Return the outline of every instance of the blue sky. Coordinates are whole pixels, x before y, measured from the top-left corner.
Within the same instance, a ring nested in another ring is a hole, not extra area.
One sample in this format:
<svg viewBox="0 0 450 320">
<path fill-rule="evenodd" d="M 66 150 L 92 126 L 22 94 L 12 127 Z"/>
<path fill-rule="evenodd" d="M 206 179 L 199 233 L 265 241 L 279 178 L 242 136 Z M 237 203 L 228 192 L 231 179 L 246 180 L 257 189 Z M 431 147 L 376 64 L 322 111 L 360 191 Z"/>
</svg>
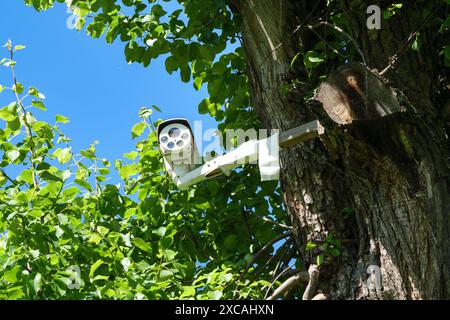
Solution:
<svg viewBox="0 0 450 320">
<path fill-rule="evenodd" d="M 182 83 L 178 73 L 170 75 L 165 71 L 164 59 L 159 59 L 146 68 L 138 64 L 128 65 L 125 61 L 123 50 L 124 44 L 119 41 L 109 46 L 103 39 L 92 39 L 83 32 L 67 29 L 66 22 L 70 15 L 64 5 L 56 4 L 54 8 L 47 11 L 38 13 L 32 8 L 26 6 L 22 0 L 8 1 L 2 0 L 0 6 L 1 17 L 0 22 L 0 39 L 1 45 L 10 39 L 16 44 L 23 44 L 28 48 L 17 53 L 16 59 L 18 63 L 16 67 L 18 79 L 25 87 L 34 86 L 45 94 L 47 111 L 37 114 L 38 119 L 53 123 L 57 113 L 70 117 L 70 122 L 62 127 L 64 133 L 72 138 L 73 151 L 86 148 L 95 140 L 99 140 L 98 155 L 113 160 L 134 149 L 134 143 L 131 139 L 131 127 L 139 121 L 138 113 L 141 106 L 157 105 L 163 112 L 154 114 L 153 118 L 186 117 L 189 121 L 202 120 L 204 129 L 217 127 L 212 117 L 197 114 L 197 105 L 207 94 L 206 90 L 195 91 L 191 84 Z M 10 86 L 11 80 L 10 73 L 3 66 L 0 70 L 0 84 Z M 12 97 L 2 92 L 0 96 L 0 107 L 12 102 Z M 2 47 L 0 59 L 6 56 L 7 52 Z"/>
</svg>

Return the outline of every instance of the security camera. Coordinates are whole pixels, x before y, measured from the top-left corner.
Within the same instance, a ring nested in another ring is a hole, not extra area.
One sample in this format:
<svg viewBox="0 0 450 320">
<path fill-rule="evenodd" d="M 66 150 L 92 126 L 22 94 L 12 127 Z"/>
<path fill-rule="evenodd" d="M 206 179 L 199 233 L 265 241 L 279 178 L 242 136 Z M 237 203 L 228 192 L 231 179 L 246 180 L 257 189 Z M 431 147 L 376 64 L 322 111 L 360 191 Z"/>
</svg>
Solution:
<svg viewBox="0 0 450 320">
<path fill-rule="evenodd" d="M 157 130 L 159 147 L 163 155 L 165 168 L 178 188 L 182 190 L 186 189 L 190 186 L 200 182 L 223 174 L 228 175 L 236 168 L 246 163 L 258 161 L 262 181 L 271 180 L 278 180 L 280 171 L 279 160 L 279 147 L 288 147 L 301 142 L 323 134 L 324 130 L 318 121 L 313 121 L 298 127 L 289 130 L 280 135 L 277 132 L 269 137 L 258 140 L 254 139 L 246 142 L 229 152 L 208 161 L 202 165 L 196 166 L 200 159 L 191 127 L 186 119 L 180 118 L 165 120 L 159 124 Z"/>
<path fill-rule="evenodd" d="M 159 124 L 157 129 L 159 146 L 163 156 L 166 169 L 172 179 L 176 180 L 185 175 L 194 169 L 198 158 L 198 152 L 196 147 L 192 130 L 187 120 L 180 118 L 165 120 Z"/>
</svg>

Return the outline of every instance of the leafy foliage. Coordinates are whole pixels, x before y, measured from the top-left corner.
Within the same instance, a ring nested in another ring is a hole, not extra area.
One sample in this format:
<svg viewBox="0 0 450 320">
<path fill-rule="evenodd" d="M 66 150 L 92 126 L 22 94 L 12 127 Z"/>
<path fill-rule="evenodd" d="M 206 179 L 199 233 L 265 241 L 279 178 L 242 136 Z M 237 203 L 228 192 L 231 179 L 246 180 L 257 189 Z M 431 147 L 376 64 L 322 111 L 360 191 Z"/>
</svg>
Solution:
<svg viewBox="0 0 450 320">
<path fill-rule="evenodd" d="M 142 121 L 132 128 L 132 137 L 141 139 L 136 144 L 136 149 L 112 163 L 96 154 L 97 140 L 86 149 L 76 152 L 70 147 L 70 138 L 63 133 L 61 126 L 69 122 L 68 118 L 58 114 L 53 125 L 37 119 L 33 113 L 33 109 L 45 110 L 45 97 L 36 87 L 27 88 L 15 78 L 15 54 L 18 49 L 8 42 L 5 46 L 11 56 L 1 62 L 13 75 L 12 85 L 2 86 L 4 95 L 10 93 L 15 101 L 0 110 L 0 117 L 5 126 L 0 131 L 1 146 L 0 207 L 0 299 L 56 299 L 60 298 L 71 299 L 168 299 L 187 298 L 208 299 L 231 298 L 262 298 L 269 285 L 270 269 L 265 266 L 267 260 L 276 253 L 274 249 L 267 250 L 249 265 L 253 253 L 286 229 L 258 217 L 267 215 L 269 211 L 273 221 L 283 220 L 284 215 L 276 183 L 260 184 L 254 168 L 249 167 L 227 180 L 223 177 L 182 192 L 178 191 L 164 174 L 153 123 L 151 119 L 152 109 L 142 108 L 139 113 Z M 123 186 L 108 184 L 108 176 L 116 169 L 123 180 Z M 241 277 L 242 271 L 248 266 L 247 276 Z"/>
</svg>

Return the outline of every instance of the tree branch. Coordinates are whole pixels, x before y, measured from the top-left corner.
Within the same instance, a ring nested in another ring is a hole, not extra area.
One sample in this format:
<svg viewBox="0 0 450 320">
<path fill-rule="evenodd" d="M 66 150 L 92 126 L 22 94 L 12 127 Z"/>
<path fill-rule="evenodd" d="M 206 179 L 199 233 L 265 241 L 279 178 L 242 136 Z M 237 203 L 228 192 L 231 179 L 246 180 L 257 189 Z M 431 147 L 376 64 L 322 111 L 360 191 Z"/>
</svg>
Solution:
<svg viewBox="0 0 450 320">
<path fill-rule="evenodd" d="M 328 300 L 327 296 L 323 295 L 325 294 L 319 293 L 321 294 L 318 294 L 311 299 L 312 300 Z"/>
<path fill-rule="evenodd" d="M 294 228 L 292 227 L 282 223 L 279 223 L 268 218 L 264 216 L 261 216 L 251 211 L 246 211 L 252 213 L 253 213 L 255 217 L 264 221 L 272 224 L 276 226 L 284 229 L 291 230 Z"/>
<path fill-rule="evenodd" d="M 309 282 L 304 292 L 302 299 L 305 300 L 311 300 L 314 296 L 315 291 L 316 291 L 319 280 L 320 272 L 319 266 L 315 265 L 316 264 L 311 264 L 308 270 L 309 276 Z"/>
<path fill-rule="evenodd" d="M 289 278 L 281 284 L 267 300 L 274 300 L 281 296 L 285 295 L 286 294 L 290 291 L 295 288 L 299 285 L 308 283 L 309 279 L 309 273 L 305 271 L 302 271 Z"/>
<path fill-rule="evenodd" d="M 276 237 L 267 243 L 261 250 L 256 253 L 248 263 L 246 268 L 241 276 L 242 277 L 243 277 L 250 267 L 255 263 L 258 258 L 277 242 L 290 236 L 291 236 L 291 232 L 287 232 L 287 233 L 280 235 Z"/>
</svg>

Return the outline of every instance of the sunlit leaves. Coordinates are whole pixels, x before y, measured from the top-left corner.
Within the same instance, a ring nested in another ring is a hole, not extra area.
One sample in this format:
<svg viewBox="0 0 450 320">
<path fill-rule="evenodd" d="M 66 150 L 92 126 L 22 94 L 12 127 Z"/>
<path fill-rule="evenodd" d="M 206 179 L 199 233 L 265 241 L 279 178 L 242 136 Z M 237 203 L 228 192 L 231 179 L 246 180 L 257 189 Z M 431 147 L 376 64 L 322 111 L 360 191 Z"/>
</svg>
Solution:
<svg viewBox="0 0 450 320">
<path fill-rule="evenodd" d="M 68 123 L 69 122 L 69 118 L 66 117 L 62 115 L 56 115 L 56 122 L 64 123 Z"/>
<path fill-rule="evenodd" d="M 20 267 L 17 265 L 11 269 L 5 272 L 4 271 L 3 278 L 4 280 L 10 283 L 16 283 L 18 279 L 17 277 L 18 271 L 19 273 Z"/>
<path fill-rule="evenodd" d="M 146 252 L 150 252 L 151 250 L 151 246 L 146 242 L 142 239 L 140 238 L 135 238 L 133 241 L 134 245 L 140 249 Z"/>
<path fill-rule="evenodd" d="M 8 245 L 10 264 L 5 270 L 10 271 L 15 266 L 19 267 L 15 283 L 4 284 L 4 272 L 0 269 L 0 291 L 9 297 L 64 299 L 172 299 L 185 298 L 208 299 L 233 299 L 239 277 L 252 255 L 268 241 L 282 232 L 280 228 L 254 217 L 256 210 L 260 216 L 271 215 L 274 221 L 282 221 L 285 217 L 277 184 L 260 184 L 256 167 L 244 167 L 239 174 L 233 173 L 230 178 L 220 177 L 193 187 L 187 192 L 178 190 L 164 173 L 151 113 L 159 110 L 158 106 L 140 109 L 139 122 L 131 130 L 132 138 L 137 140 L 135 150 L 124 150 L 124 159 L 115 161 L 112 168 L 96 149 L 96 143 L 83 150 L 72 150 L 69 139 L 60 131 L 59 124 L 69 122 L 68 118 L 57 114 L 55 125 L 37 119 L 31 127 L 36 147 L 36 158 L 32 160 L 31 141 L 23 135 L 9 144 L 2 144 L 5 165 L 12 165 L 5 152 L 18 151 L 17 163 L 23 170 L 0 188 L 0 198 L 9 205 L 0 204 L 0 228 L 8 229 Z M 102 37 L 110 43 L 117 39 L 123 42 L 126 61 L 148 66 L 151 60 L 163 56 L 168 73 L 180 71 L 181 81 L 191 82 L 195 89 L 206 88 L 210 96 L 200 99 L 199 112 L 217 117 L 222 132 L 232 128 L 245 128 L 258 126 L 255 114 L 251 111 L 243 50 L 235 47 L 225 51 L 228 42 L 237 40 L 238 25 L 224 1 L 206 0 L 185 1 L 171 13 L 162 2 L 73 0 L 73 11 L 82 18 L 77 21 L 78 29 L 85 23 L 88 34 L 93 37 Z M 263 298 L 277 259 L 265 266 L 275 252 L 267 252 L 242 281 L 246 284 L 236 290 L 239 298 Z M 15 132 L 25 133 L 18 119 L 19 105 L 0 111 L 0 117 L 8 118 L 8 126 L 0 136 L 6 139 Z M 34 101 L 30 105 L 44 110 L 43 95 L 33 86 L 28 92 Z M 28 2 L 40 10 L 50 6 L 50 1 L 34 0 Z M 24 273 L 27 267 L 22 261 L 28 261 L 33 272 Z M 33 188 L 33 176 L 38 180 L 39 188 Z M 36 258 L 30 256 L 31 249 L 39 253 Z M 250 280 L 259 271 L 259 279 Z M 35 284 L 32 289 L 28 290 L 27 283 Z M 0 261 L 5 256 L 0 247 Z"/>
<path fill-rule="evenodd" d="M 22 50 L 26 48 L 26 46 L 22 45 L 18 45 L 14 46 L 14 51 L 17 51 Z"/>
<path fill-rule="evenodd" d="M 17 119 L 17 108 L 18 106 L 16 102 L 12 103 L 7 106 L 0 109 L 0 119 L 1 119 L 8 122 L 13 121 Z"/>
<path fill-rule="evenodd" d="M 132 137 L 133 139 L 141 136 L 143 133 L 146 127 L 146 126 L 145 122 L 142 122 L 135 124 L 132 129 Z"/>
<path fill-rule="evenodd" d="M 57 148 L 53 154 L 55 156 L 56 156 L 59 162 L 59 163 L 64 164 L 70 161 L 72 157 L 71 149 L 69 148 L 62 148 L 64 149 L 59 148 L 58 149 Z"/>
<path fill-rule="evenodd" d="M 20 156 L 20 152 L 17 150 L 11 150 L 6 153 L 6 154 L 8 158 L 9 158 L 11 162 L 15 162 L 19 157 Z"/>
</svg>

